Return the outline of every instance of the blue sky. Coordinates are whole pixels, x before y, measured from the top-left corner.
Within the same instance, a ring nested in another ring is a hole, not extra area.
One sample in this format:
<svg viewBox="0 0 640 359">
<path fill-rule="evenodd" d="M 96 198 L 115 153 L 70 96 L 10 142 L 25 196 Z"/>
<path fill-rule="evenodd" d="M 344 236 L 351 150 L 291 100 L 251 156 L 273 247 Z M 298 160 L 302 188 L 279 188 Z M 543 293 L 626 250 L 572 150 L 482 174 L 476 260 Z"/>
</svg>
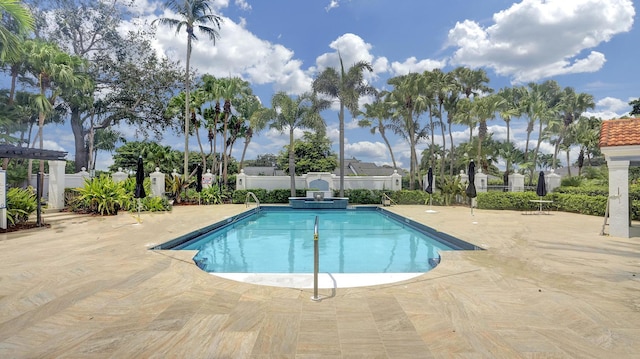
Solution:
<svg viewBox="0 0 640 359">
<path fill-rule="evenodd" d="M 608 119 L 627 114 L 630 110 L 629 101 L 639 97 L 637 63 L 640 33 L 635 25 L 636 13 L 634 2 L 626 0 L 526 0 L 517 2 L 502 0 L 451 0 L 445 1 L 389 0 L 217 0 L 212 2 L 214 10 L 225 19 L 215 47 L 205 36 L 201 36 L 192 53 L 192 66 L 200 74 L 209 73 L 217 77 L 239 76 L 251 83 L 254 91 L 265 105 L 269 105 L 273 94 L 282 90 L 295 95 L 309 90 L 314 77 L 325 67 L 338 67 L 338 50 L 347 66 L 361 60 L 369 61 L 376 70 L 366 79 L 379 89 L 387 88 L 386 80 L 394 76 L 438 68 L 449 71 L 458 66 L 485 68 L 491 80 L 489 85 L 497 90 L 502 87 L 554 79 L 562 86 L 573 86 L 577 92 L 592 93 L 598 106 L 589 114 Z M 391 159 L 380 137 L 356 126 L 357 119 L 346 116 L 346 158 L 354 157 L 379 164 L 391 164 Z M 159 27 L 154 48 L 161 54 L 184 61 L 187 35 Z M 248 160 L 264 153 L 278 153 L 289 138 L 274 131 L 266 130 L 254 137 L 247 153 Z M 161 2 L 136 0 L 136 7 L 143 18 L 150 21 L 159 16 L 176 17 L 164 9 Z M 391 142 L 399 164 L 408 168 L 409 147 L 401 138 L 393 136 Z M 323 113 L 336 153 L 338 146 L 338 125 L 336 110 Z M 524 149 L 525 121 L 514 121 L 512 132 L 516 144 Z M 167 132 L 160 143 L 182 150 L 185 142 L 181 136 Z M 503 121 L 497 119 L 488 123 L 496 139 L 503 139 L 506 133 Z M 455 139 L 461 141 L 468 139 L 468 129 L 454 127 Z M 110 156 L 102 154 L 97 168 L 105 168 L 110 162 Z M 242 148 L 241 144 L 234 146 L 234 156 L 239 159 Z M 72 153 L 72 144 L 58 143 L 62 147 Z M 192 137 L 189 149 L 197 149 L 196 138 Z M 418 146 L 419 152 L 426 147 L 428 140 Z M 548 153 L 553 150 L 549 147 L 541 150 Z"/>
</svg>

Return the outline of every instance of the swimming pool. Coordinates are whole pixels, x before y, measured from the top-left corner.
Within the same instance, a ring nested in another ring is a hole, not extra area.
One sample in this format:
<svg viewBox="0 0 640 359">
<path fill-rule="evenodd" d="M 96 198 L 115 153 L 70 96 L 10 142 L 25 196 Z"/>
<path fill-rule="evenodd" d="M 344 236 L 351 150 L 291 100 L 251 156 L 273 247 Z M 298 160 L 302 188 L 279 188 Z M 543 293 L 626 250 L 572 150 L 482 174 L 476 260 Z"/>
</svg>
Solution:
<svg viewBox="0 0 640 359">
<path fill-rule="evenodd" d="M 379 207 L 356 207 L 344 210 L 297 210 L 287 207 L 263 206 L 194 232 L 161 245 L 155 249 L 198 250 L 193 261 L 203 270 L 232 278 L 245 277 L 247 273 L 280 274 L 313 273 L 313 238 L 315 217 L 319 219 L 320 272 L 336 274 L 419 274 L 429 271 L 439 263 L 441 251 L 480 249 L 475 246 Z"/>
</svg>

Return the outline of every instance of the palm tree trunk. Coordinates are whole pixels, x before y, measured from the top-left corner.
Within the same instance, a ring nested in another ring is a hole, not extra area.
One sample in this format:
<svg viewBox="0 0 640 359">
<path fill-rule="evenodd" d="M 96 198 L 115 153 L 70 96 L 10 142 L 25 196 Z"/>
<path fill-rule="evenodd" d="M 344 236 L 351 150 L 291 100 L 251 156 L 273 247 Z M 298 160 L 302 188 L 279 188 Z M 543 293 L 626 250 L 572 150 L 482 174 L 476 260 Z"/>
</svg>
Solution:
<svg viewBox="0 0 640 359">
<path fill-rule="evenodd" d="M 206 163 L 206 156 L 204 150 L 199 134 L 199 126 L 196 126 L 195 129 L 197 140 L 199 147 L 201 155 L 201 157 L 204 169 L 202 169 L 206 171 L 207 168 Z"/>
<path fill-rule="evenodd" d="M 454 174 L 455 151 L 455 148 L 453 140 L 451 125 L 451 121 L 448 121 L 449 126 L 448 127 L 449 136 L 450 140 L 451 147 L 450 154 L 450 176 L 453 176 Z"/>
<path fill-rule="evenodd" d="M 243 168 L 243 164 L 246 152 L 246 151 L 251 140 L 252 136 L 251 134 L 247 134 L 246 137 L 245 144 L 243 148 L 241 159 L 239 165 L 239 169 L 241 169 Z"/>
<path fill-rule="evenodd" d="M 386 136 L 384 128 L 381 125 L 379 128 L 379 131 L 385 143 L 389 150 L 393 165 L 394 169 L 398 170 L 397 169 L 397 167 L 395 159 L 390 142 L 389 142 L 387 137 Z"/>
<path fill-rule="evenodd" d="M 508 146 L 510 143 L 510 121 L 505 119 L 507 131 L 507 135 L 506 142 Z M 510 157 L 509 155 L 506 159 L 506 167 L 505 172 L 508 176 L 509 173 L 510 165 Z"/>
<path fill-rule="evenodd" d="M 188 36 L 187 49 L 186 65 L 185 84 L 185 116 L 184 118 L 185 122 L 184 126 L 185 130 L 185 136 L 184 157 L 183 170 L 185 182 L 188 177 L 188 161 L 189 151 L 188 147 L 189 139 L 189 123 L 190 119 L 189 112 L 190 89 L 189 76 L 190 61 L 191 49 L 191 38 L 192 37 Z"/>
<path fill-rule="evenodd" d="M 289 159 L 289 163 L 290 183 L 291 197 L 296 197 L 295 180 L 295 159 L 294 154 L 295 156 L 294 141 L 294 129 L 292 125 L 290 128 L 290 134 Z"/>
<path fill-rule="evenodd" d="M 345 156 L 344 151 L 344 140 L 345 135 L 344 130 L 344 106 L 341 100 L 340 104 L 339 121 L 339 137 L 340 135 L 339 143 L 340 168 L 339 191 L 339 195 L 341 198 L 344 197 L 344 165 L 345 161 L 344 156 Z"/>
</svg>

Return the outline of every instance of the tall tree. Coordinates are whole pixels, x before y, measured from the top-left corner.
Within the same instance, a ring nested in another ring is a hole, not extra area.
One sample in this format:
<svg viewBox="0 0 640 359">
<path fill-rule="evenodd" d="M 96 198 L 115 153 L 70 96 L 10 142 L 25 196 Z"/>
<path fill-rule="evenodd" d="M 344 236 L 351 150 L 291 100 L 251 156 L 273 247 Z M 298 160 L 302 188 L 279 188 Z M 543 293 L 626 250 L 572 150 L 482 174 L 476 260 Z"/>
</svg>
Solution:
<svg viewBox="0 0 640 359">
<path fill-rule="evenodd" d="M 560 96 L 559 109 L 561 113 L 562 121 L 562 126 L 559 134 L 559 138 L 554 149 L 554 169 L 555 167 L 560 144 L 566 142 L 565 139 L 569 134 L 570 128 L 574 122 L 579 119 L 586 110 L 595 108 L 595 102 L 592 95 L 585 93 L 576 93 L 572 87 L 565 87 Z M 568 162 L 568 176 L 571 176 L 571 164 Z"/>
<path fill-rule="evenodd" d="M 633 100 L 629 102 L 629 105 L 632 106 L 632 109 L 629 114 L 632 116 L 636 116 L 640 115 L 640 97 L 639 99 Z"/>
<path fill-rule="evenodd" d="M 222 152 L 223 170 L 222 168 L 223 183 L 227 183 L 228 169 L 230 150 L 232 143 L 228 141 L 229 131 L 229 122 L 232 112 L 232 100 L 236 99 L 240 97 L 251 96 L 252 92 L 248 82 L 238 77 L 231 78 L 227 78 L 219 79 L 219 84 L 220 94 L 224 100 L 223 109 L 223 137 L 224 151 Z"/>
<path fill-rule="evenodd" d="M 364 71 L 373 71 L 372 67 L 368 62 L 360 61 L 356 63 L 345 71 L 342 58 L 339 54 L 340 66 L 339 72 L 333 68 L 327 68 L 314 80 L 312 86 L 314 92 L 323 94 L 339 102 L 339 131 L 340 139 L 339 143 L 340 179 L 340 197 L 344 197 L 344 143 L 345 139 L 344 126 L 344 114 L 345 108 L 348 109 L 353 117 L 356 118 L 359 111 L 359 98 L 365 95 L 375 95 L 376 91 L 372 86 L 368 85 L 364 79 Z"/>
<path fill-rule="evenodd" d="M 434 69 L 431 73 L 430 82 L 430 86 L 433 90 L 438 108 L 437 115 L 439 119 L 443 143 L 442 148 L 443 152 L 447 153 L 446 146 L 445 129 L 448 127 L 448 131 L 451 141 L 451 151 L 448 152 L 452 155 L 454 146 L 450 126 L 448 126 L 449 122 L 444 120 L 444 110 L 450 110 L 452 109 L 448 106 L 454 102 L 449 101 L 450 96 L 458 97 L 459 90 L 461 87 L 458 83 L 453 73 L 449 72 L 448 73 L 444 72 L 439 69 Z M 442 163 L 440 167 L 440 175 L 444 178 L 444 157 L 442 157 Z"/>
<path fill-rule="evenodd" d="M 34 20 L 29 10 L 17 0 L 0 0 L 0 18 L 2 21 L 0 24 L 0 61 L 9 60 L 20 56 L 20 43 L 23 37 L 34 28 Z"/>
<path fill-rule="evenodd" d="M 179 77 L 177 63 L 156 56 L 155 51 L 149 51 L 151 32 L 143 27 L 124 33 L 119 30 L 124 19 L 135 20 L 128 10 L 130 5 L 126 0 L 101 1 L 85 0 L 26 0 L 31 4 L 36 20 L 35 37 L 55 43 L 64 51 L 89 61 L 89 75 L 96 85 L 92 91 L 79 92 L 77 88 L 71 88 L 60 94 L 66 105 L 75 143 L 75 158 L 76 172 L 82 167 L 88 167 L 89 153 L 86 143 L 90 140 L 90 132 L 122 122 L 135 126 L 136 135 L 142 135 L 146 138 L 152 132 L 158 139 L 170 125 L 164 117 L 165 106 L 174 94 L 173 90 L 184 82 Z"/>
<path fill-rule="evenodd" d="M 430 102 L 423 90 L 424 86 L 424 77 L 416 73 L 411 73 L 389 79 L 387 83 L 393 86 L 393 90 L 389 92 L 385 100 L 389 105 L 392 110 L 393 128 L 395 133 L 400 135 L 409 143 L 410 149 L 410 168 L 409 175 L 410 179 L 409 188 L 414 190 L 416 178 L 418 176 L 418 163 L 416 149 L 416 145 L 422 140 L 428 137 L 426 126 L 422 127 L 419 121 L 419 116 L 427 110 Z"/>
<path fill-rule="evenodd" d="M 25 45 L 29 60 L 28 67 L 31 74 L 35 77 L 38 90 L 38 94 L 35 99 L 39 114 L 38 117 L 38 130 L 39 148 L 43 150 L 44 144 L 44 135 L 43 131 L 46 118 L 52 113 L 60 95 L 64 90 L 75 89 L 82 91 L 93 84 L 87 80 L 86 73 L 87 62 L 76 56 L 72 56 L 60 50 L 56 45 L 38 40 L 31 40 Z M 44 161 L 40 161 L 40 172 L 44 172 Z"/>
<path fill-rule="evenodd" d="M 394 169 L 397 169 L 396 161 L 393 152 L 392 147 L 386 134 L 387 129 L 391 128 L 388 122 L 392 116 L 388 103 L 384 102 L 383 98 L 388 93 L 382 92 L 377 95 L 373 103 L 364 105 L 365 110 L 363 114 L 365 118 L 357 123 L 361 127 L 369 127 L 372 134 L 376 134 L 376 130 L 380 134 L 388 149 L 390 154 Z"/>
<path fill-rule="evenodd" d="M 510 149 L 512 148 L 510 135 L 510 123 L 512 118 L 517 118 L 521 116 L 521 112 L 520 95 L 522 91 L 512 87 L 506 87 L 499 90 L 497 94 L 499 100 L 497 104 L 497 108 L 499 115 L 504 121 L 506 125 L 507 133 L 505 151 L 511 153 Z M 509 175 L 512 156 L 505 156 L 506 166 L 505 173 Z"/>
<path fill-rule="evenodd" d="M 478 98 L 473 101 L 473 112 L 479 123 L 478 128 L 478 141 L 477 162 L 486 172 L 488 168 L 488 163 L 482 159 L 484 159 L 482 148 L 482 142 L 486 139 L 488 134 L 487 121 L 494 119 L 500 103 L 500 98 L 496 95 L 491 95 L 479 98 Z"/>
<path fill-rule="evenodd" d="M 294 99 L 284 92 L 277 92 L 272 99 L 272 106 L 270 110 L 270 127 L 283 133 L 288 130 L 289 134 L 289 169 L 291 196 L 296 196 L 295 183 L 295 154 L 294 131 L 297 129 L 310 129 L 319 132 L 324 133 L 326 125 L 319 112 L 329 105 L 326 103 L 318 103 L 312 93 L 307 93 L 300 95 Z"/>
<path fill-rule="evenodd" d="M 190 106 L 189 107 L 190 91 L 190 62 L 192 47 L 192 41 L 198 40 L 194 30 L 198 30 L 207 35 L 215 46 L 215 41 L 219 36 L 218 30 L 220 29 L 222 21 L 221 17 L 212 13 L 212 9 L 208 0 L 168 0 L 165 5 L 170 10 L 176 13 L 179 19 L 171 18 L 160 18 L 153 21 L 165 26 L 176 29 L 176 35 L 184 28 L 187 34 L 186 68 L 185 75 L 185 105 L 184 128 L 185 142 L 183 170 L 186 179 L 188 175 L 188 154 Z"/>
</svg>

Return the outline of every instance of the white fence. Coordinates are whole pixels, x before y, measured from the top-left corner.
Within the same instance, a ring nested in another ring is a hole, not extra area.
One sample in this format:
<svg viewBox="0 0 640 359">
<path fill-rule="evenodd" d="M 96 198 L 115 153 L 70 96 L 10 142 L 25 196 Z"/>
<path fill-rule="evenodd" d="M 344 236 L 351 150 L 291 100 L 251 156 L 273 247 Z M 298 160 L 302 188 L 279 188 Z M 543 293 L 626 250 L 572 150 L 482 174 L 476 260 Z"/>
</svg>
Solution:
<svg viewBox="0 0 640 359">
<path fill-rule="evenodd" d="M 391 176 L 348 176 L 344 177 L 344 189 L 396 190 L 400 190 L 402 185 L 402 177 L 395 171 Z M 291 181 L 290 176 L 260 176 L 246 175 L 242 169 L 241 173 L 236 176 L 236 189 L 264 189 L 268 190 L 283 189 L 289 189 Z M 327 172 L 311 172 L 300 176 L 295 176 L 295 188 L 300 189 L 335 190 L 340 188 L 340 177 Z"/>
</svg>

